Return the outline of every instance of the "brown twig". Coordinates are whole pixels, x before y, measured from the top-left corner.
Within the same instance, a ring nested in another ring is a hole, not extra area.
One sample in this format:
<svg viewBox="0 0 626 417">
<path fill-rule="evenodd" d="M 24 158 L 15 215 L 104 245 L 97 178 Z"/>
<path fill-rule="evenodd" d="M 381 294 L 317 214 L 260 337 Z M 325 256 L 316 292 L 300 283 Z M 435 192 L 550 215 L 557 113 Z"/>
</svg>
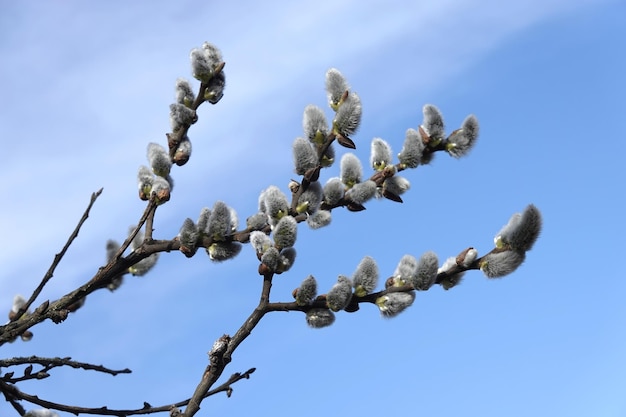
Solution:
<svg viewBox="0 0 626 417">
<path fill-rule="evenodd" d="M 230 361 L 233 353 L 238 346 L 245 340 L 267 312 L 267 308 L 272 284 L 273 273 L 268 273 L 264 277 L 262 290 L 260 300 L 258 305 L 248 318 L 237 331 L 233 337 L 229 338 L 225 350 L 221 351 L 216 355 L 210 355 L 210 362 L 203 374 L 202 378 L 190 400 L 188 405 L 184 413 L 184 417 L 192 417 L 199 411 L 201 402 L 206 396 L 212 386 L 219 378 Z"/>
<path fill-rule="evenodd" d="M 172 404 L 154 407 L 145 401 L 142 408 L 121 410 L 111 409 L 107 407 L 89 408 L 65 405 L 42 399 L 37 396 L 25 393 L 20 390 L 15 386 L 0 379 L 0 389 L 7 400 L 12 403 L 20 415 L 24 415 L 25 411 L 18 402 L 20 400 L 27 401 L 31 403 L 45 408 L 72 413 L 76 415 L 82 414 L 103 415 L 119 416 L 142 415 L 168 411 L 174 407 L 182 407 L 187 405 L 192 399 L 188 399 Z M 251 374 L 255 372 L 256 368 L 252 368 L 243 373 L 235 373 L 225 382 L 216 388 L 207 392 L 204 397 L 205 398 L 221 392 L 226 392 L 229 397 L 232 392 L 232 385 L 235 383 L 244 379 L 249 379 Z"/>
<path fill-rule="evenodd" d="M 59 253 L 55 255 L 53 262 L 40 283 L 26 302 L 15 314 L 10 321 L 17 321 L 30 307 L 39 295 L 45 286 L 53 276 L 54 271 L 64 256 L 70 246 L 78 235 L 79 231 L 83 224 L 87 220 L 90 211 L 96 200 L 102 193 L 103 189 L 102 188 L 96 192 L 92 193 L 89 204 L 71 235 L 62 249 Z"/>
</svg>

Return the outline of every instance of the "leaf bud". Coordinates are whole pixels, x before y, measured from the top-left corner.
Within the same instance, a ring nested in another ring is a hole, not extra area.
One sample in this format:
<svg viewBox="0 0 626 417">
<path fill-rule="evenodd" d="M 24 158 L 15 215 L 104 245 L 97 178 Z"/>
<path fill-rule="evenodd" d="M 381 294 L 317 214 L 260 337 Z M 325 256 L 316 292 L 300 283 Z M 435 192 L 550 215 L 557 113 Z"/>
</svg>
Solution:
<svg viewBox="0 0 626 417">
<path fill-rule="evenodd" d="M 418 262 L 416 258 L 411 255 L 407 254 L 402 257 L 397 266 L 394 272 L 393 277 L 400 278 L 406 282 L 410 282 L 412 278 L 415 274 L 417 270 Z"/>
</svg>

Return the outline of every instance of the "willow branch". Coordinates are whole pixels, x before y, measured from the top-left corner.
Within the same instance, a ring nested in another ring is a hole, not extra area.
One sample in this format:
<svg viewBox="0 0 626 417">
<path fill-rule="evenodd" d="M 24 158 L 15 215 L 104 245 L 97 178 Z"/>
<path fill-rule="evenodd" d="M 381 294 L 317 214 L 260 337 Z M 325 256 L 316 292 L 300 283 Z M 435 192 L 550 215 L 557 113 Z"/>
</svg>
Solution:
<svg viewBox="0 0 626 417">
<path fill-rule="evenodd" d="M 53 262 L 40 283 L 26 302 L 16 313 L 12 318 L 11 321 L 16 321 L 30 308 L 45 286 L 53 276 L 55 270 L 70 246 L 78 235 L 80 229 L 88 217 L 91 209 L 97 199 L 102 194 L 103 188 L 91 194 L 90 202 L 87 207 L 77 225 L 60 252 L 55 255 Z"/>
<path fill-rule="evenodd" d="M 184 414 L 185 417 L 192 417 L 199 411 L 201 402 L 207 395 L 209 391 L 219 378 L 230 361 L 233 353 L 240 344 L 250 335 L 253 330 L 268 311 L 269 300 L 272 284 L 273 273 L 267 273 L 264 277 L 262 290 L 260 300 L 258 305 L 232 338 L 226 335 L 218 339 L 209 353 L 210 362 L 203 374 L 202 378 L 189 402 Z M 223 342 L 223 347 L 219 343 Z"/>
</svg>

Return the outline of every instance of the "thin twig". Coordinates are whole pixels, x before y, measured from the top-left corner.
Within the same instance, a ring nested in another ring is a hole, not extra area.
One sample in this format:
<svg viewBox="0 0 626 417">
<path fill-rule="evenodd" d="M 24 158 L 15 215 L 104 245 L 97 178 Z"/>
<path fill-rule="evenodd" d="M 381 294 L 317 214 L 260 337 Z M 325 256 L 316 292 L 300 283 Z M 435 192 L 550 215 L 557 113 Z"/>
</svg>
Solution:
<svg viewBox="0 0 626 417">
<path fill-rule="evenodd" d="M 18 400 L 23 400 L 45 408 L 72 413 L 76 415 L 83 414 L 120 416 L 142 415 L 168 411 L 173 407 L 183 407 L 187 405 L 191 399 L 187 399 L 176 403 L 155 407 L 145 402 L 142 408 L 123 410 L 110 409 L 106 407 L 90 408 L 71 406 L 41 399 L 37 396 L 28 394 L 21 391 L 15 386 L 4 381 L 0 380 L 0 389 L 4 394 L 8 401 L 19 406 Z M 252 368 L 243 373 L 235 373 L 225 382 L 218 387 L 206 393 L 204 398 L 214 395 L 221 392 L 226 392 L 228 396 L 232 391 L 232 384 L 245 379 L 249 379 L 251 374 L 255 372 L 256 368 Z M 23 407 L 21 415 L 25 414 Z"/>
<path fill-rule="evenodd" d="M 68 249 L 78 235 L 80 229 L 89 216 L 89 213 L 97 198 L 101 195 L 103 188 L 102 188 L 96 192 L 92 193 L 89 204 L 78 223 L 62 249 L 59 253 L 55 255 L 53 262 L 40 283 L 28 300 L 17 312 L 11 321 L 17 321 L 30 307 L 34 302 L 50 279 L 51 279 L 56 268 L 62 259 Z"/>
</svg>

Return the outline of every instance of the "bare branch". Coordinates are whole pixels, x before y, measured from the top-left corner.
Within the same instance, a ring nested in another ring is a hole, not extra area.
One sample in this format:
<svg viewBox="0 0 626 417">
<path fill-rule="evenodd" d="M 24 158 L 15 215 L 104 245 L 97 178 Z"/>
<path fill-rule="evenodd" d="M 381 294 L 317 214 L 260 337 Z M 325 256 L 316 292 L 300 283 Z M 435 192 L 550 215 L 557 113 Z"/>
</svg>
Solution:
<svg viewBox="0 0 626 417">
<path fill-rule="evenodd" d="M 102 193 L 103 189 L 102 188 L 96 192 L 92 193 L 89 204 L 71 235 L 62 249 L 59 253 L 55 255 L 53 262 L 38 286 L 24 305 L 16 312 L 11 321 L 17 321 L 29 308 L 40 294 L 44 287 L 52 277 L 55 270 L 70 246 L 78 235 L 79 231 L 83 224 L 87 220 L 90 211 L 96 200 Z"/>
</svg>

